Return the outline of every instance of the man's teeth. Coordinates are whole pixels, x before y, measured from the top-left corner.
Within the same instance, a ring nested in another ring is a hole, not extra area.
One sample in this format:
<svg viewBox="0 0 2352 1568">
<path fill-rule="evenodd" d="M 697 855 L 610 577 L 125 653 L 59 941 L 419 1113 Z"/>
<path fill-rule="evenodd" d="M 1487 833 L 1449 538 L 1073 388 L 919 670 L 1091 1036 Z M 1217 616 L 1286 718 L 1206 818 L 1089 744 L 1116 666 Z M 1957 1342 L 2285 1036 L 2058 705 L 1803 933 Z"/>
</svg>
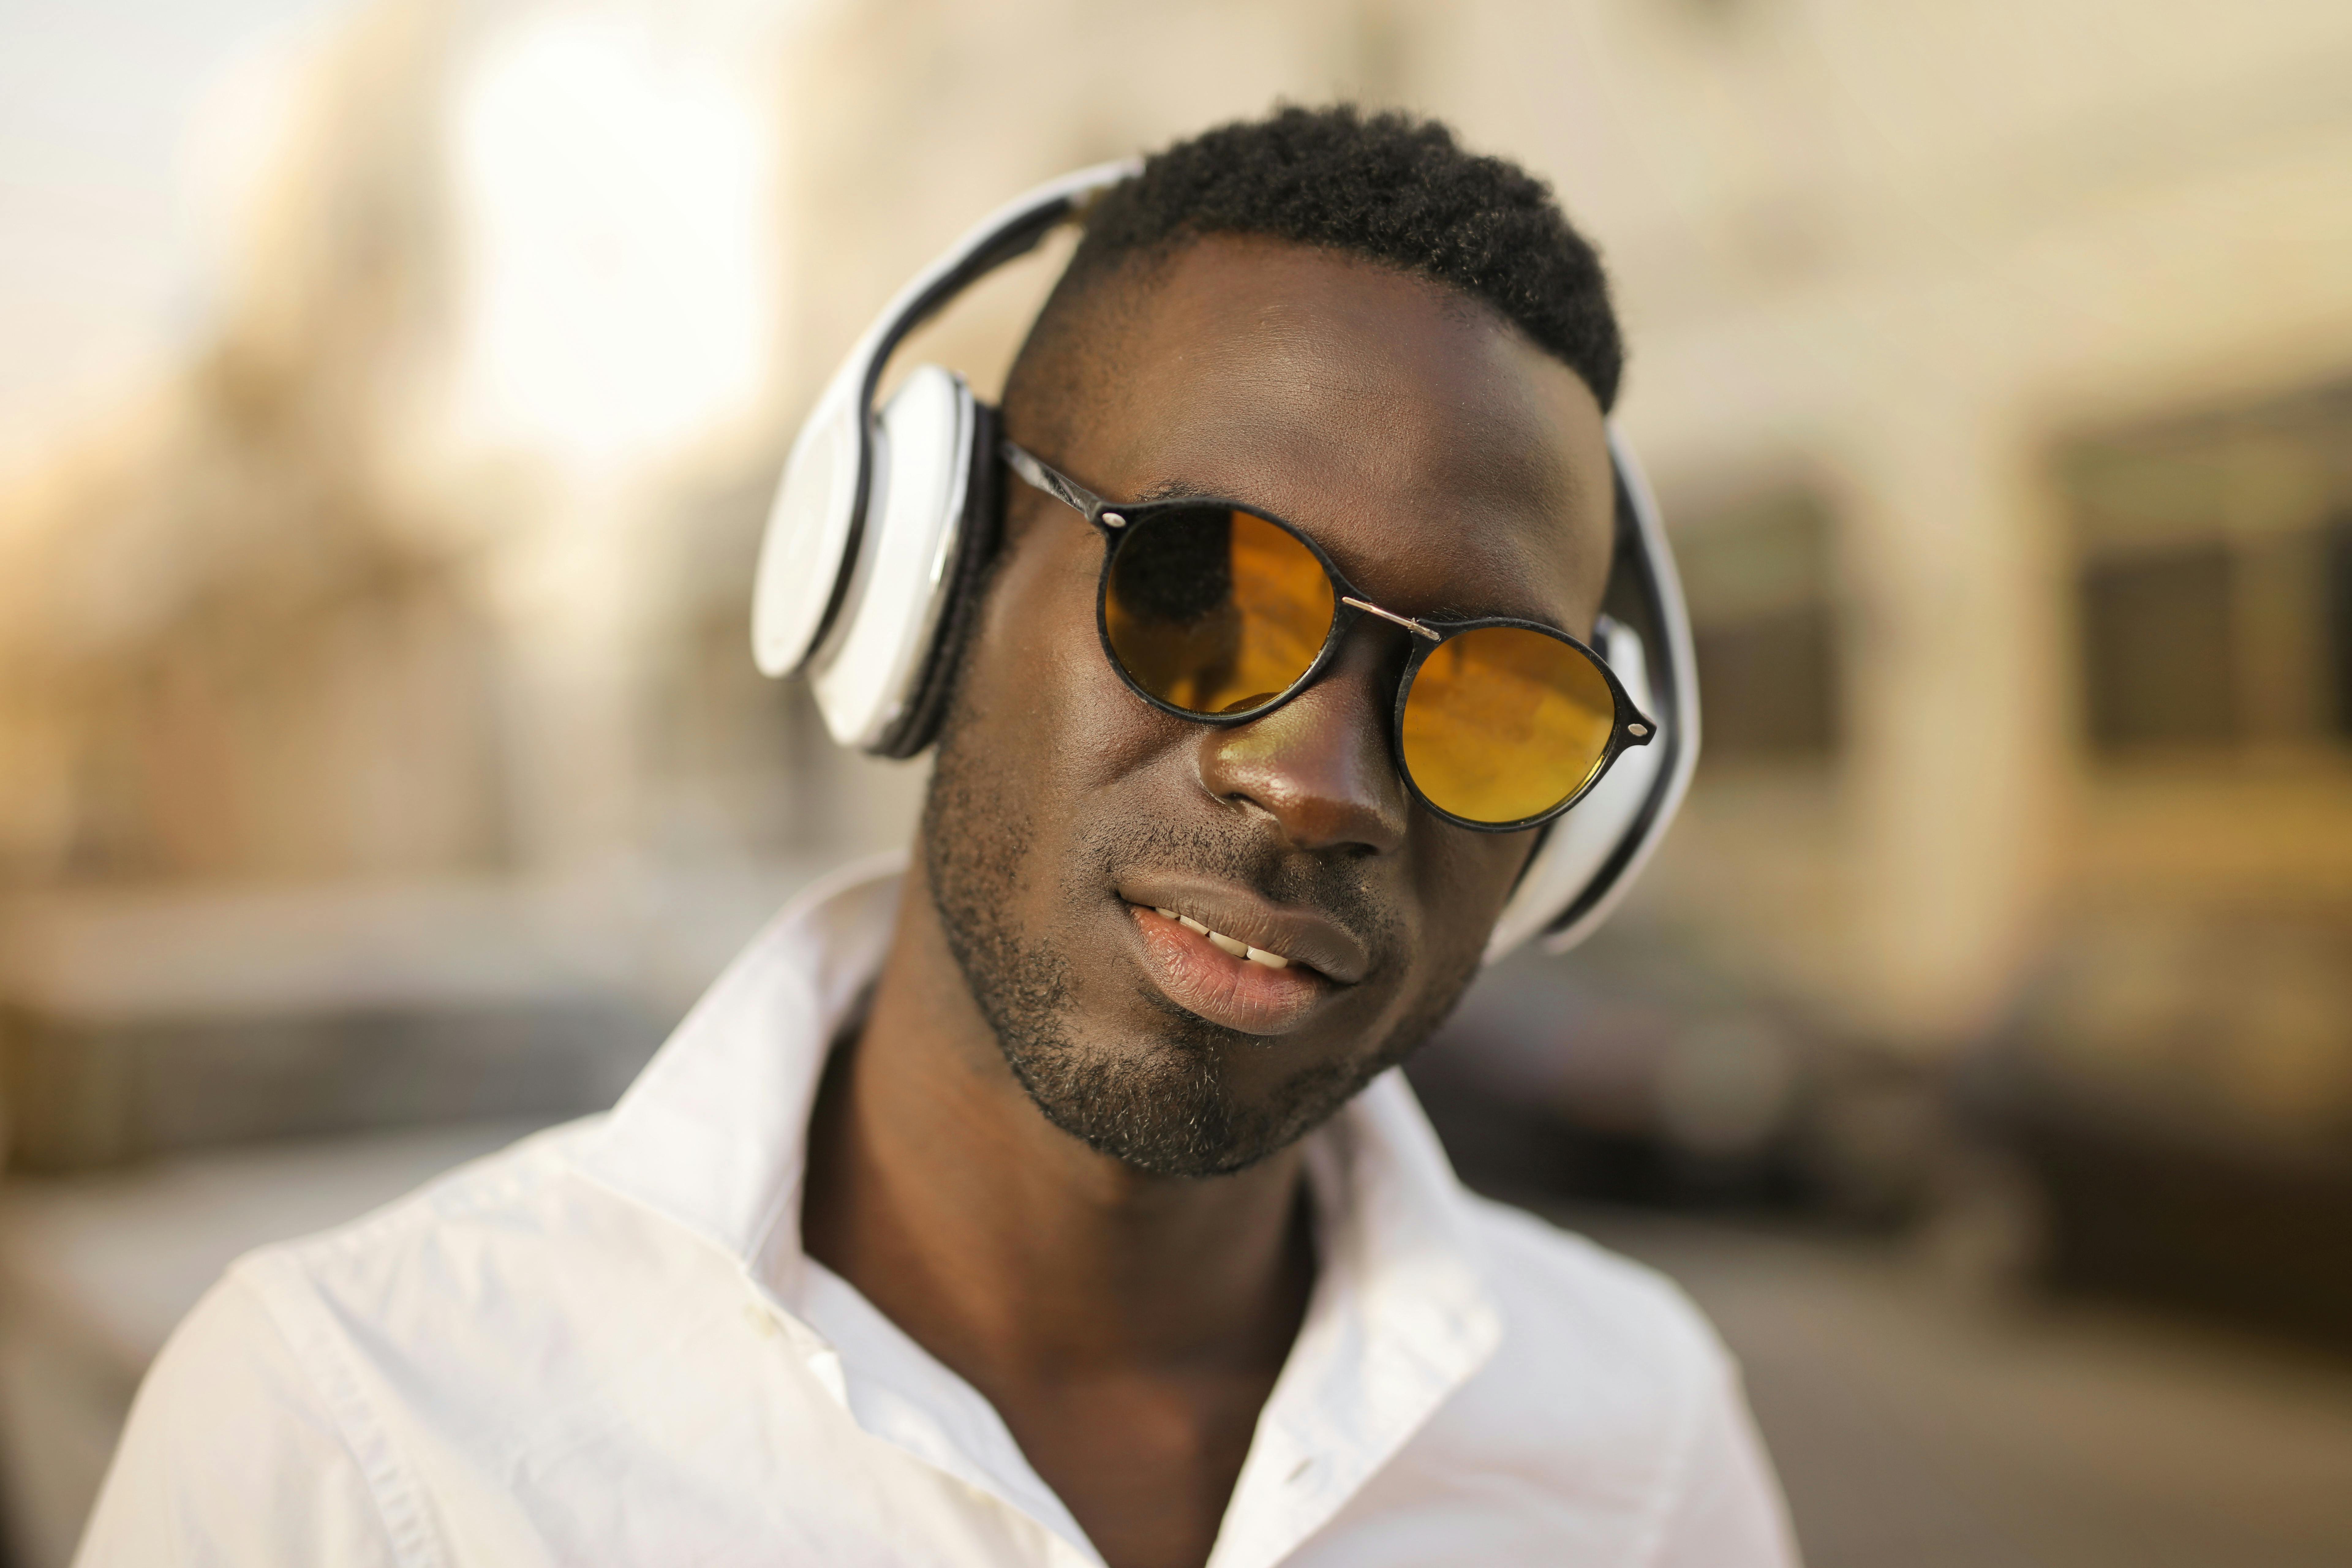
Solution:
<svg viewBox="0 0 2352 1568">
<path fill-rule="evenodd" d="M 1203 936 L 1223 951 L 1271 969 L 1280 970 L 1287 967 L 1290 962 L 1286 957 L 1252 946 L 1223 933 L 1213 931 L 1201 922 L 1165 908 L 1155 908 L 1154 912 L 1165 919 L 1173 921 L 1196 934 Z"/>
</svg>

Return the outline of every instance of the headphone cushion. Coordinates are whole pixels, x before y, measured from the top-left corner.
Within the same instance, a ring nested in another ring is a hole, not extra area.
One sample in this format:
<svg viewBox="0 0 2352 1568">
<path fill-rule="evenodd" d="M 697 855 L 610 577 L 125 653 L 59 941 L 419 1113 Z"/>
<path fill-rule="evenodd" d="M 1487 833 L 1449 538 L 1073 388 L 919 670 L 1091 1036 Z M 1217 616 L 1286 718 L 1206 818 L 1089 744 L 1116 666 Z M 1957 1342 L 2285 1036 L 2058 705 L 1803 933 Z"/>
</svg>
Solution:
<svg viewBox="0 0 2352 1568">
<path fill-rule="evenodd" d="M 962 557 L 979 406 L 960 377 L 935 366 L 917 366 L 884 409 L 872 434 L 875 476 L 838 624 L 813 661 L 813 687 L 830 731 L 840 743 L 882 755 L 903 755 L 900 740 L 931 670 Z"/>
<path fill-rule="evenodd" d="M 1623 852 L 1628 835 L 1635 830 L 1655 788 L 1666 749 L 1662 743 L 1627 751 L 1591 792 L 1563 816 L 1548 824 L 1491 935 L 1484 962 L 1491 963 L 1528 940 L 1545 932 L 1591 894 L 1596 881 Z M 1656 714 L 1643 644 L 1636 632 L 1603 618 L 1601 636 L 1596 639 L 1637 707 Z"/>
<path fill-rule="evenodd" d="M 855 403 L 846 383 L 837 376 L 802 427 L 793 447 L 766 523 L 754 579 L 752 639 L 755 662 L 771 678 L 802 668 L 839 618 L 849 574 L 848 553 L 859 521 L 860 451 Z"/>
<path fill-rule="evenodd" d="M 1004 500 L 1004 468 L 997 455 L 1001 426 L 996 408 L 975 401 L 964 516 L 950 573 L 947 601 L 901 722 L 877 752 L 891 759 L 912 758 L 936 741 L 1001 539 Z"/>
</svg>

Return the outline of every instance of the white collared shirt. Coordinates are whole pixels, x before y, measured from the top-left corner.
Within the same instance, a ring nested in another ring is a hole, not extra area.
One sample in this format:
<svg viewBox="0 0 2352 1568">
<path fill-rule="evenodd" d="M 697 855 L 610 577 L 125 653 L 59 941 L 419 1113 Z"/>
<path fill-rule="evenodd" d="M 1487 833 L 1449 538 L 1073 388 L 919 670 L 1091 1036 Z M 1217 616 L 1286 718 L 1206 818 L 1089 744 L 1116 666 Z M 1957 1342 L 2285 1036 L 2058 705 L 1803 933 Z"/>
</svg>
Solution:
<svg viewBox="0 0 2352 1568">
<path fill-rule="evenodd" d="M 898 880 L 872 871 L 838 878 L 789 907 L 717 982 L 612 1112 L 527 1139 L 340 1231 L 243 1258 L 182 1324 L 143 1384 L 79 1557 L 85 1568 L 199 1564 L 240 1568 L 537 1568 L 541 1565 L 1097 1564 L 1101 1559 L 984 1399 L 799 1246 L 804 1130 L 827 1047 L 882 957 Z M 1679 1291 L 1646 1270 L 1461 1188 L 1400 1075 L 1388 1074 L 1309 1142 L 1320 1263 L 1305 1322 L 1257 1426 L 1210 1568 L 1464 1563 L 1773 1568 L 1796 1560 L 1780 1500 L 1725 1351 Z"/>
</svg>

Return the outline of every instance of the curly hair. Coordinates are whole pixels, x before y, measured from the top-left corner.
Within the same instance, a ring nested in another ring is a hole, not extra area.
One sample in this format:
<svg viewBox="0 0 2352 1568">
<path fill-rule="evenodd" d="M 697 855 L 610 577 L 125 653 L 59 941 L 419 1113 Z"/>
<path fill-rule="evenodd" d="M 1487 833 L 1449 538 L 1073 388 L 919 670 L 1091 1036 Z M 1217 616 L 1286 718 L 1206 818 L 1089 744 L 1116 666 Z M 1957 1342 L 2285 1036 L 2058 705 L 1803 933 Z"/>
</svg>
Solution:
<svg viewBox="0 0 2352 1568">
<path fill-rule="evenodd" d="M 1099 195 L 1086 216 L 1083 239 L 1032 330 L 1008 380 L 1006 399 L 1050 431 L 1070 417 L 1075 393 L 1098 357 L 1078 322 L 1099 284 L 1135 263 L 1162 260 L 1193 238 L 1219 234 L 1259 236 L 1339 250 L 1438 282 L 1489 306 L 1582 379 L 1605 412 L 1618 392 L 1625 353 L 1601 262 L 1592 246 L 1570 226 L 1543 183 L 1508 161 L 1464 152 L 1443 122 L 1342 104 L 1315 109 L 1286 107 L 1264 119 L 1218 126 L 1150 156 L 1139 174 Z"/>
<path fill-rule="evenodd" d="M 1256 235 L 1345 251 L 1444 284 L 1489 305 L 1582 378 L 1605 411 L 1614 401 L 1622 368 L 1623 347 L 1598 254 L 1566 219 L 1545 184 L 1508 161 L 1464 152 L 1447 125 L 1391 111 L 1366 115 L 1351 104 L 1316 109 L 1285 107 L 1267 119 L 1221 125 L 1152 155 L 1139 174 L 1103 195 L 1090 210 L 1068 277 L 1081 285 L 1131 258 L 1161 256 L 1189 238 L 1213 234 Z"/>
</svg>

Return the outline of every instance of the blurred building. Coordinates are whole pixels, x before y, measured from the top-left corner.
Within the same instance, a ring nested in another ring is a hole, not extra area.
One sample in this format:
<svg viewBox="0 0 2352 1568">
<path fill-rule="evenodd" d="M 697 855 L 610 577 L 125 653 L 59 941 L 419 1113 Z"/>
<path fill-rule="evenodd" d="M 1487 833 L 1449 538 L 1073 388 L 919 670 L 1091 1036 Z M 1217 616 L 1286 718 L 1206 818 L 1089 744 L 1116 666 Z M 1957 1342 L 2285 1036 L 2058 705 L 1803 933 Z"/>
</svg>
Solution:
<svg viewBox="0 0 2352 1568">
<path fill-rule="evenodd" d="M 0 1062 L 13 1169 L 122 1182 L 270 1137 L 549 1120 L 603 1104 L 764 912 L 820 868 L 904 839 L 922 773 L 839 756 L 801 690 L 756 678 L 744 631 L 751 552 L 791 421 L 876 308 L 961 228 L 1025 184 L 1290 98 L 1412 106 L 1542 173 L 1608 255 L 1635 350 L 1621 416 L 1661 489 L 1698 618 L 1709 740 L 1687 815 L 1621 928 L 1579 968 L 1518 963 L 1443 1048 L 1522 1104 L 1722 1170 L 1801 1134 L 1865 1186 L 1923 1149 L 1916 1092 L 1962 1059 L 1996 1064 L 1979 1100 L 2065 1197 L 2077 1250 L 2145 1215 L 2067 1152 L 2196 1147 L 2218 1172 L 2292 1157 L 2245 1192 L 2292 1191 L 2321 1226 L 2352 1163 L 2352 15 L 2339 5 L 2001 0 L 1946 11 L 1796 0 L 1374 0 L 609 5 L 386 0 L 354 7 L 295 68 L 228 287 L 189 362 L 9 479 L 0 496 Z M 1055 257 L 996 279 L 916 345 L 992 390 Z M 286 1182 L 246 1164 L 236 1202 L 207 1213 L 220 1257 L 290 1223 Z M 53 1205 L 11 1232 L 19 1275 L 70 1252 Z M 2153 1273 L 2192 1218 L 2168 1209 L 2107 1273 Z M 89 1398 L 103 1415 L 152 1344 L 126 1330 Z M 16 1181 L 20 1204 L 91 1190 Z"/>
</svg>

